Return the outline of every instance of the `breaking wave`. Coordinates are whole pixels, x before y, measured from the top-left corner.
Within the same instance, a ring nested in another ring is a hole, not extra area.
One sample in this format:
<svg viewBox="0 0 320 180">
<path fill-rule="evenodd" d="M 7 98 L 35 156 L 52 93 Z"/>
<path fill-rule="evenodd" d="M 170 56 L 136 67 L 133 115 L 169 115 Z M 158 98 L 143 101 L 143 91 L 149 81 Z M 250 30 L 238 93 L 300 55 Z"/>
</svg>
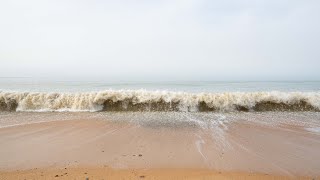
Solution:
<svg viewBox="0 0 320 180">
<path fill-rule="evenodd" d="M 222 111 L 226 112 L 231 111 L 320 111 L 320 92 L 243 92 L 209 93 L 193 93 L 181 92 L 159 91 L 133 90 L 107 90 L 107 91 L 80 93 L 46 93 L 24 92 L 0 92 L 0 111 L 89 111 L 177 111 L 190 111 L 194 112 L 199 111 Z"/>
</svg>

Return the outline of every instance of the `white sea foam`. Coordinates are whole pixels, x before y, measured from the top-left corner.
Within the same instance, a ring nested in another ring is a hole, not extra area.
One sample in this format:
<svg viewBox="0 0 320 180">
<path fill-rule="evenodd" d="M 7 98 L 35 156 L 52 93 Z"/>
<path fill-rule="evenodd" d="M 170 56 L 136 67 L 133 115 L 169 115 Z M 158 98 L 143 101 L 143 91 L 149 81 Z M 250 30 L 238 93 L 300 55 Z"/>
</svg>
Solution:
<svg viewBox="0 0 320 180">
<path fill-rule="evenodd" d="M 312 132 L 316 133 L 320 133 L 320 127 L 311 127 L 309 128 L 305 128 L 306 130 Z"/>
<path fill-rule="evenodd" d="M 180 111 L 198 111 L 203 106 L 207 109 L 212 109 L 220 111 L 234 111 L 238 106 L 249 110 L 254 108 L 258 104 L 264 102 L 286 105 L 295 105 L 298 107 L 303 106 L 306 104 L 316 110 L 320 110 L 320 92 L 278 92 L 274 91 L 270 92 L 249 92 L 203 93 L 194 93 L 167 91 L 126 90 L 107 90 L 107 91 L 80 93 L 57 93 L 13 92 L 0 92 L 0 109 L 8 109 L 20 111 L 92 111 L 111 110 L 113 105 L 114 107 L 117 102 L 117 108 L 121 107 L 123 111 L 126 109 L 130 110 L 131 107 L 141 110 L 142 106 L 146 110 L 151 110 L 157 106 L 166 105 L 168 110 L 171 108 Z M 303 101 L 305 104 L 301 104 Z"/>
</svg>

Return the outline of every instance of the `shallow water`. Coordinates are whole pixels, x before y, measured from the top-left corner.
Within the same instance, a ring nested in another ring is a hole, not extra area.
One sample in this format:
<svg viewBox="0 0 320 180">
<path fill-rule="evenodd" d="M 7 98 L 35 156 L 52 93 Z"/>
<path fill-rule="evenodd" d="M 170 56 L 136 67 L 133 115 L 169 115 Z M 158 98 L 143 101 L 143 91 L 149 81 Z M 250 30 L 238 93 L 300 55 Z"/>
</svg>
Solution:
<svg viewBox="0 0 320 180">
<path fill-rule="evenodd" d="M 172 128 L 189 127 L 203 128 L 207 129 L 213 127 L 220 127 L 225 128 L 232 123 L 250 123 L 250 122 L 262 125 L 277 127 L 280 125 L 288 125 L 306 128 L 306 130 L 314 132 L 320 127 L 320 112 L 235 112 L 225 113 L 203 112 L 0 112 L 0 127 L 4 127 L 27 124 L 52 121 L 71 120 L 102 120 L 116 122 L 128 122 L 147 127 L 154 128 L 168 127 Z"/>
</svg>

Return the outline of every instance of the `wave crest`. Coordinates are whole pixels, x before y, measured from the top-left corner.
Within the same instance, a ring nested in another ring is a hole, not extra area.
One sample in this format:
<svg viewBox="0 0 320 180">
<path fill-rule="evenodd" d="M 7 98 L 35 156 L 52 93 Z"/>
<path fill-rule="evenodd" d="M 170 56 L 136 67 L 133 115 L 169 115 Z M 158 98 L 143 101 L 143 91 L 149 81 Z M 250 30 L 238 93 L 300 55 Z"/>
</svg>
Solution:
<svg viewBox="0 0 320 180">
<path fill-rule="evenodd" d="M 107 90 L 107 91 L 84 93 L 45 93 L 23 92 L 0 92 L 0 110 L 5 111 L 320 111 L 320 92 L 241 92 L 219 93 L 193 93 L 181 92 L 159 91 L 131 90 Z"/>
</svg>

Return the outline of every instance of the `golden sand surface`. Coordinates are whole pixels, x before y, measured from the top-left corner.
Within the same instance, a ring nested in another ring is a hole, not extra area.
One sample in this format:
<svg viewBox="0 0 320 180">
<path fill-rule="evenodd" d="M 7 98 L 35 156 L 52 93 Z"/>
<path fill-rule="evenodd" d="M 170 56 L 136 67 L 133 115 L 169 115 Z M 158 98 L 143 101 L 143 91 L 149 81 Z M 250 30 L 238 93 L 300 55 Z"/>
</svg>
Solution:
<svg viewBox="0 0 320 180">
<path fill-rule="evenodd" d="M 237 180 L 264 180 L 271 179 L 276 180 L 299 179 L 315 179 L 310 177 L 291 177 L 285 176 L 254 173 L 234 172 L 213 171 L 206 169 L 114 169 L 106 167 L 77 167 L 79 168 L 47 169 L 36 169 L 19 171 L 1 172 L 0 175 L 0 180 L 7 180 L 42 179 L 46 180 L 49 179 L 75 179 L 84 180 L 88 179 L 97 180 L 117 180 L 121 179 L 128 180 L 142 180 L 146 179 L 159 180 L 209 180 L 215 179 L 220 180 L 228 180 L 232 179 Z"/>
<path fill-rule="evenodd" d="M 249 123 L 235 123 L 230 125 L 223 132 L 218 129 L 205 129 L 194 127 L 155 127 L 143 126 L 125 122 L 111 122 L 91 119 L 89 120 L 75 120 L 46 122 L 0 128 L 0 179 L 137 179 L 286 179 L 299 178 L 315 179 L 320 176 L 320 142 L 319 135 L 310 133 L 299 127 L 284 126 L 272 127 Z"/>
</svg>

